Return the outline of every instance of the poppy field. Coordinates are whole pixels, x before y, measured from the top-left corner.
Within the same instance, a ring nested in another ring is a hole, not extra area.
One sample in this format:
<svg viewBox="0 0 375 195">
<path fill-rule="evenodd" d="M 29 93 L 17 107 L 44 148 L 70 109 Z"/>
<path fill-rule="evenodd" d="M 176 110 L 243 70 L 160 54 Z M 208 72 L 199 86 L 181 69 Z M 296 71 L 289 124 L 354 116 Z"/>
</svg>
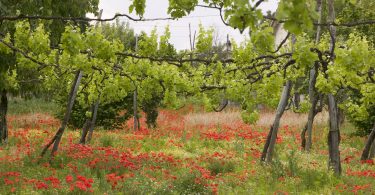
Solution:
<svg viewBox="0 0 375 195">
<path fill-rule="evenodd" d="M 242 122 L 240 114 L 235 110 L 218 113 L 204 113 L 191 108 L 178 111 L 161 110 L 158 119 L 158 127 L 154 129 L 147 129 L 143 118 L 141 118 L 141 130 L 134 132 L 132 128 L 132 120 L 125 123 L 122 128 L 110 130 L 96 129 L 91 142 L 85 145 L 78 144 L 81 129 L 70 129 L 64 134 L 59 151 L 52 162 L 39 157 L 42 148 L 54 134 L 60 122 L 49 114 L 43 112 L 11 115 L 8 116 L 9 126 L 9 144 L 0 146 L 0 194 L 203 194 L 375 194 L 375 166 L 373 160 L 359 161 L 365 138 L 350 135 L 354 128 L 349 124 L 344 125 L 340 147 L 343 172 L 341 177 L 334 176 L 333 172 L 327 172 L 327 152 L 326 140 L 327 134 L 326 115 L 322 114 L 314 129 L 313 150 L 309 153 L 303 152 L 300 147 L 300 134 L 306 115 L 289 113 L 285 113 L 277 139 L 276 154 L 273 162 L 267 165 L 260 162 L 260 156 L 272 118 L 272 113 L 263 112 L 257 125 L 248 125 Z"/>
</svg>

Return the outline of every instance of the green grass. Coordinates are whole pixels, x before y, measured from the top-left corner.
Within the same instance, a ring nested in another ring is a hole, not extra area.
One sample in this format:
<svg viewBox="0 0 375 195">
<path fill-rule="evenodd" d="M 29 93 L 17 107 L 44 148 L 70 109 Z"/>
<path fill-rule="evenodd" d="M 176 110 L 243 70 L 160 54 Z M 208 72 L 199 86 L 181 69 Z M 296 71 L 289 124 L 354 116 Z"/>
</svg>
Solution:
<svg viewBox="0 0 375 195">
<path fill-rule="evenodd" d="M 375 181 L 372 176 L 368 176 L 364 174 L 348 174 L 347 171 L 362 173 L 375 171 L 374 165 L 360 163 L 359 159 L 364 143 L 364 138 L 349 135 L 356 129 L 348 123 L 342 126 L 342 139 L 340 145 L 343 173 L 341 177 L 337 177 L 331 172 L 327 170 L 327 138 L 328 128 L 322 125 L 314 127 L 314 139 L 312 151 L 308 153 L 300 150 L 298 137 L 301 128 L 297 126 L 284 127 L 280 128 L 279 134 L 282 138 L 282 142 L 276 144 L 273 162 L 268 164 L 260 163 L 258 154 L 262 150 L 264 142 L 258 143 L 258 137 L 250 138 L 242 138 L 237 134 L 247 129 L 236 129 L 233 136 L 229 140 L 223 139 L 214 139 L 204 136 L 205 129 L 187 128 L 180 124 L 178 131 L 167 130 L 167 126 L 152 130 L 147 134 L 140 134 L 122 129 L 114 131 L 95 129 L 92 141 L 86 146 L 77 145 L 80 135 L 80 130 L 67 129 L 62 139 L 59 151 L 53 163 L 49 165 L 47 157 L 39 161 L 39 155 L 43 145 L 54 135 L 57 127 L 37 126 L 39 118 L 30 117 L 23 124 L 26 128 L 17 128 L 15 124 L 10 130 L 11 134 L 8 145 L 0 148 L 0 194 L 11 194 L 12 188 L 16 189 L 15 194 L 92 194 L 77 188 L 70 189 L 72 184 L 66 181 L 66 176 L 73 176 L 76 183 L 78 175 L 93 179 L 90 189 L 96 194 L 214 194 L 214 189 L 220 194 L 283 194 L 287 192 L 291 194 L 351 194 L 355 192 L 359 194 L 374 194 Z M 12 100 L 13 113 L 20 113 L 24 114 L 50 111 L 54 109 L 54 104 L 35 99 L 26 101 L 20 100 Z M 51 176 L 58 178 L 60 182 L 60 188 L 54 188 L 50 182 L 44 179 Z M 48 184 L 48 189 L 39 189 L 28 180 L 36 180 Z M 112 173 L 117 177 L 115 186 L 108 178 Z M 21 176 L 6 176 L 9 171 L 20 172 Z M 220 133 L 231 130 L 218 127 L 211 127 Z M 256 126 L 251 126 L 252 131 L 268 131 Z M 11 117 L 17 118 L 13 123 L 21 123 L 17 114 Z M 5 185 L 5 179 L 12 180 L 14 184 Z M 177 133 L 169 135 L 164 131 L 169 131 Z M 187 136 L 190 132 L 194 132 L 193 136 Z M 31 127 L 29 123 L 37 124 Z M 347 156 L 353 159 L 347 161 Z"/>
<path fill-rule="evenodd" d="M 34 99 L 27 100 L 19 98 L 10 98 L 8 108 L 8 114 L 13 115 L 40 113 L 45 113 L 54 114 L 58 107 L 56 104 L 50 101 L 46 101 L 42 99 L 32 98 Z"/>
</svg>

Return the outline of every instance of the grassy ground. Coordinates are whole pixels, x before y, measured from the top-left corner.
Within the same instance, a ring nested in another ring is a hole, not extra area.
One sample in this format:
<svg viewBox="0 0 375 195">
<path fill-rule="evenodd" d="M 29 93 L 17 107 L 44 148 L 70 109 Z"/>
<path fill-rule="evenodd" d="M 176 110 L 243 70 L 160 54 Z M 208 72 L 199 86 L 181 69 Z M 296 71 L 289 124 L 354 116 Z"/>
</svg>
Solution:
<svg viewBox="0 0 375 195">
<path fill-rule="evenodd" d="M 326 126 L 327 114 L 320 114 L 314 129 L 313 149 L 310 154 L 300 151 L 300 131 L 306 119 L 305 115 L 288 113 L 283 117 L 280 132 L 277 141 L 276 155 L 272 164 L 264 165 L 259 162 L 260 154 L 270 124 L 273 118 L 272 113 L 262 113 L 261 118 L 257 125 L 247 125 L 242 123 L 239 112 L 234 110 L 220 113 L 207 113 L 180 111 L 179 112 L 162 110 L 158 119 L 159 128 L 152 130 L 144 128 L 136 132 L 130 131 L 131 120 L 121 128 L 109 131 L 99 130 L 94 132 L 93 140 L 88 146 L 76 145 L 81 131 L 70 129 L 65 132 L 60 150 L 52 164 L 48 164 L 48 159 L 40 159 L 39 154 L 43 145 L 51 139 L 58 127 L 59 122 L 46 112 L 54 107 L 30 112 L 12 112 L 9 117 L 10 136 L 8 145 L 0 146 L 0 194 L 16 193 L 21 194 L 375 194 L 375 167 L 373 161 L 360 162 L 359 158 L 365 139 L 349 136 L 355 129 L 347 123 L 342 128 L 341 152 L 343 175 L 339 178 L 327 171 L 327 154 L 326 137 L 328 130 Z M 34 110 L 33 105 L 28 108 Z"/>
<path fill-rule="evenodd" d="M 10 97 L 8 112 L 11 115 L 31 114 L 42 113 L 46 113 L 53 114 L 56 109 L 57 109 L 57 105 L 52 102 L 47 102 L 42 99 L 36 99 L 24 100 L 20 98 L 15 97 L 11 98 Z"/>
</svg>

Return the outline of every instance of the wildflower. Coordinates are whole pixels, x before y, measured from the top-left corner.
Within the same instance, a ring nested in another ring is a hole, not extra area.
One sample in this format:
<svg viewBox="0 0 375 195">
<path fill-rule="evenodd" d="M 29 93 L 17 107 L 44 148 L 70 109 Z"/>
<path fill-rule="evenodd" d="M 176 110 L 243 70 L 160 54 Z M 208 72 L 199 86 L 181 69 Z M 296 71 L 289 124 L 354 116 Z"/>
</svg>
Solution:
<svg viewBox="0 0 375 195">
<path fill-rule="evenodd" d="M 353 160 L 351 159 L 354 159 L 354 156 L 346 156 L 344 160 L 342 161 L 345 163 L 349 163 Z"/>
<path fill-rule="evenodd" d="M 361 162 L 362 164 L 375 165 L 374 160 L 373 159 L 369 159 L 367 160 L 362 160 Z"/>
<path fill-rule="evenodd" d="M 119 180 L 123 179 L 122 178 L 121 176 L 116 176 L 116 174 L 114 173 L 110 173 L 112 174 L 107 174 L 106 176 L 107 182 L 111 183 L 113 189 L 114 188 L 117 186 Z"/>
<path fill-rule="evenodd" d="M 4 176 L 9 176 L 7 177 L 11 176 L 18 177 L 22 174 L 18 172 L 8 172 L 4 174 L 6 175 Z"/>
<path fill-rule="evenodd" d="M 288 192 L 282 191 L 281 190 L 274 192 L 274 195 L 288 195 Z"/>
<path fill-rule="evenodd" d="M 10 185 L 14 184 L 14 181 L 10 180 L 6 178 L 4 178 L 4 182 L 6 185 Z"/>
<path fill-rule="evenodd" d="M 58 188 L 60 185 L 60 180 L 58 178 L 51 176 L 44 179 L 46 181 L 50 181 L 52 185 L 54 188 Z"/>
<path fill-rule="evenodd" d="M 76 181 L 76 186 L 78 182 L 80 186 L 79 188 L 81 189 L 81 187 L 82 183 L 85 187 L 86 188 L 90 188 L 92 187 L 93 179 L 91 178 L 85 178 L 84 176 L 78 175 L 77 178 L 78 181 Z"/>
<path fill-rule="evenodd" d="M 86 191 L 87 189 L 87 188 L 86 184 L 82 181 L 76 181 L 75 183 L 75 187 L 76 187 L 81 190 Z"/>
<path fill-rule="evenodd" d="M 279 181 L 281 182 L 285 181 L 285 177 L 279 177 L 278 180 Z"/>
<path fill-rule="evenodd" d="M 65 178 L 67 183 L 71 183 L 73 180 L 73 176 L 69 175 L 67 175 L 66 178 Z"/>
<path fill-rule="evenodd" d="M 354 185 L 353 188 L 352 192 L 357 193 L 358 191 L 366 189 L 370 187 L 370 184 L 366 184 L 364 185 Z"/>
<path fill-rule="evenodd" d="M 38 182 L 35 184 L 37 189 L 48 189 L 48 185 L 46 183 L 39 181 L 41 182 Z"/>
</svg>

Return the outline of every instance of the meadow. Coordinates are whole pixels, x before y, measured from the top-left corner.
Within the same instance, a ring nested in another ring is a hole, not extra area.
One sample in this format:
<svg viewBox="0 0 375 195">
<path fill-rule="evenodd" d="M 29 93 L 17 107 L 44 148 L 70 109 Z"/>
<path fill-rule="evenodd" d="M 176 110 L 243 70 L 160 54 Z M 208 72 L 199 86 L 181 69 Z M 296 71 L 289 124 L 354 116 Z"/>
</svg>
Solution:
<svg viewBox="0 0 375 195">
<path fill-rule="evenodd" d="M 352 135 L 355 130 L 348 122 L 342 126 L 340 147 L 343 173 L 340 178 L 327 170 L 328 152 L 326 141 L 328 132 L 327 123 L 328 115 L 325 111 L 317 116 L 313 132 L 313 149 L 309 154 L 301 150 L 300 132 L 307 118 L 306 114 L 296 114 L 289 111 L 283 116 L 278 137 L 274 161 L 270 164 L 262 164 L 259 159 L 273 116 L 272 111 L 262 111 L 260 119 L 256 125 L 243 124 L 239 110 L 229 109 L 219 113 L 208 112 L 189 106 L 177 111 L 169 110 L 160 110 L 157 129 L 147 129 L 143 118 L 141 118 L 141 130 L 132 131 L 132 120 L 125 122 L 121 128 L 109 130 L 99 128 L 95 129 L 92 141 L 85 145 L 78 144 L 81 130 L 69 128 L 65 133 L 57 155 L 52 163 L 39 157 L 42 147 L 49 141 L 56 131 L 60 123 L 50 112 L 53 106 L 33 101 L 27 102 L 11 102 L 8 119 L 9 127 L 9 137 L 8 144 L 0 146 L 0 194 L 375 194 L 375 166 L 373 160 L 359 161 L 365 138 Z"/>
</svg>

